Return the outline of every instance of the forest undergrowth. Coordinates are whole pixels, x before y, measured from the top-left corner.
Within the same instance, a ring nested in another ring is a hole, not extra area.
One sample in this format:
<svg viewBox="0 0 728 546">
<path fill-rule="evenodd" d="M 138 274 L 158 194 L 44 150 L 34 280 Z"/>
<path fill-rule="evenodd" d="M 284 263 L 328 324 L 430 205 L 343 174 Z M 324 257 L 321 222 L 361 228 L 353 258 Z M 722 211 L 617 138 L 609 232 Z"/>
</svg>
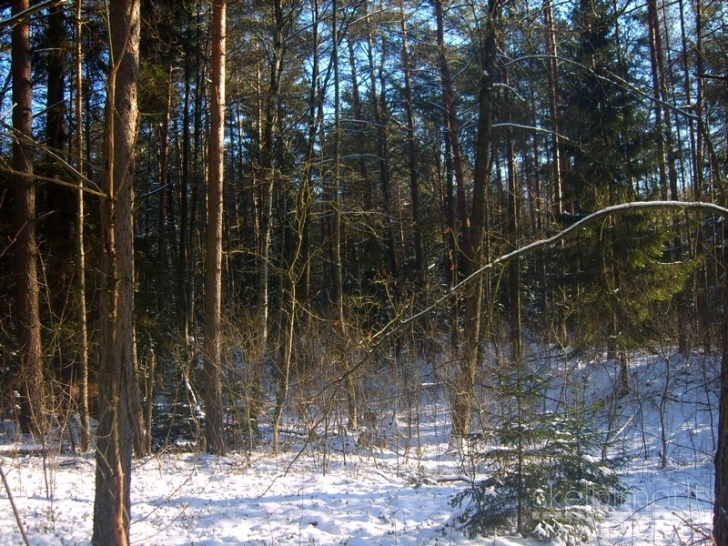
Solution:
<svg viewBox="0 0 728 546">
<path fill-rule="evenodd" d="M 233 451 L 223 458 L 201 453 L 199 428 L 204 426 L 204 408 L 173 398 L 161 388 L 155 397 L 156 454 L 134 461 L 131 540 L 139 544 L 474 544 L 487 535 L 489 544 L 527 544 L 550 540 L 555 544 L 706 544 L 712 520 L 713 459 L 716 442 L 717 382 L 719 363 L 714 354 L 696 354 L 686 359 L 668 350 L 633 355 L 629 360 L 629 393 L 618 393 L 621 366 L 602 354 L 567 353 L 542 346 L 526 351 L 519 381 L 495 355 L 481 372 L 477 432 L 454 442 L 441 370 L 445 357 L 422 358 L 407 371 L 395 362 L 372 369 L 359 381 L 360 421 L 355 431 L 348 426 L 343 404 L 315 389 L 309 378 L 295 382 L 281 428 L 281 449 L 276 457 L 271 450 L 270 396 L 258 411 L 254 444 L 232 443 Z M 33 544 L 89 544 L 93 509 L 93 454 L 73 454 L 68 427 L 60 427 L 43 440 L 17 436 L 13 422 L 5 420 L 0 429 L 0 462 L 8 481 L 0 496 L 0 544 L 23 544 L 22 527 Z M 581 449 L 584 461 L 620 461 L 601 477 L 618 486 L 619 498 L 605 498 L 600 483 L 587 484 L 579 477 L 556 499 L 555 465 Z M 477 504 L 474 491 L 486 491 L 486 508 L 504 507 L 515 498 L 519 510 L 502 513 L 504 519 L 492 527 L 465 525 Z M 586 524 L 577 531 L 542 517 L 544 507 L 585 506 L 588 496 L 599 497 L 600 506 L 578 511 Z M 518 459 L 512 434 L 517 415 L 529 426 L 520 428 L 523 447 L 535 454 L 532 459 Z M 592 420 L 578 435 L 563 416 L 577 413 Z M 516 497 L 500 496 L 506 483 L 522 486 Z M 10 508 L 10 494 L 21 521 L 18 525 Z M 508 390 L 508 382 L 517 380 L 521 391 Z M 528 479 L 542 480 L 532 490 Z M 553 445 L 567 446 L 553 452 Z"/>
</svg>

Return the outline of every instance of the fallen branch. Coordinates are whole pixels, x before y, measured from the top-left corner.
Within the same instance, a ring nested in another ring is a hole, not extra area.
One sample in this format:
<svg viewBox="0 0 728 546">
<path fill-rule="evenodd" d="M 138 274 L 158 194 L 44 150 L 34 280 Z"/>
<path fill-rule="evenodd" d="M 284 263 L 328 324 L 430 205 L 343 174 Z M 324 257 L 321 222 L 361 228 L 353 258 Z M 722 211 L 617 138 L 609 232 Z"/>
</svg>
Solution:
<svg viewBox="0 0 728 546">
<path fill-rule="evenodd" d="M 25 530 L 19 513 L 12 494 L 8 481 L 1 464 L 0 465 L 0 474 L 10 502 L 11 504 L 16 521 L 26 546 L 31 546 L 31 544 Z"/>
</svg>

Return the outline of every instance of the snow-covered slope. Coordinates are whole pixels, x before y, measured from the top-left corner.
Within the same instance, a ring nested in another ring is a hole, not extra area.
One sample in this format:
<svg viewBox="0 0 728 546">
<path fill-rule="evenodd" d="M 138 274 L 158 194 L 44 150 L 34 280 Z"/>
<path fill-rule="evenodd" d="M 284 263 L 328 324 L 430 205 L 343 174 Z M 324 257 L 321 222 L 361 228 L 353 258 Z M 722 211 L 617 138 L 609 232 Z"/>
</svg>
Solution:
<svg viewBox="0 0 728 546">
<path fill-rule="evenodd" d="M 474 475 L 468 451 L 449 446 L 445 403 L 430 390 L 421 402 L 419 427 L 407 442 L 396 440 L 405 436 L 406 422 L 395 415 L 390 419 L 390 442 L 374 447 L 358 447 L 355 438 L 342 434 L 311 448 L 291 434 L 285 452 L 274 458 L 264 444 L 250 455 L 234 454 L 220 458 L 202 454 L 166 452 L 134 463 L 133 479 L 132 543 L 152 545 L 310 544 L 389 545 L 458 544 L 536 544 L 531 540 L 511 537 L 465 538 L 457 528 L 449 499 Z M 630 362 L 632 392 L 605 411 L 605 421 L 611 417 L 615 445 L 631 458 L 624 470 L 624 483 L 632 490 L 626 503 L 612 510 L 609 518 L 601 523 L 593 544 L 687 544 L 699 541 L 709 529 L 712 519 L 713 453 L 717 431 L 717 362 L 710 358 L 663 358 L 649 355 Z M 91 540 L 94 485 L 94 457 L 57 454 L 47 457 L 12 453 L 18 446 L 5 439 L 0 460 L 25 528 L 33 545 L 84 545 Z M 616 373 L 614 363 L 596 361 L 574 365 L 575 374 L 588 381 L 594 397 L 608 397 Z M 23 544 L 5 488 L 0 489 L 0 545 Z"/>
</svg>

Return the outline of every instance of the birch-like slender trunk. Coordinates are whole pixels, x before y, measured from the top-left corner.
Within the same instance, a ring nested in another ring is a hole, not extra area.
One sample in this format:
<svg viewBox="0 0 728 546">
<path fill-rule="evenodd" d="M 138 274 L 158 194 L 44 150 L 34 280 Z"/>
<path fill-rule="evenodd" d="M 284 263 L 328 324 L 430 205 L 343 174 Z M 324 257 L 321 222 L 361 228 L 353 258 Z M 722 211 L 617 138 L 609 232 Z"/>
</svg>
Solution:
<svg viewBox="0 0 728 546">
<path fill-rule="evenodd" d="M 81 430 L 80 435 L 80 449 L 83 453 L 89 449 L 91 440 L 89 406 L 89 359 L 85 264 L 85 235 L 84 170 L 83 151 L 84 146 L 83 129 L 83 61 L 82 38 L 82 0 L 76 0 L 75 13 L 76 20 L 75 24 L 76 34 L 75 55 L 76 67 L 75 82 L 76 90 L 75 101 L 76 137 L 75 141 L 77 169 L 79 176 L 77 181 L 78 187 L 76 195 L 76 247 L 77 265 L 76 284 L 78 311 L 79 361 L 80 372 L 78 380 L 78 401 Z"/>
<path fill-rule="evenodd" d="M 206 415 L 205 432 L 208 452 L 223 456 L 226 450 L 225 445 L 222 393 L 221 311 L 222 301 L 222 257 L 224 165 L 225 90 L 226 18 L 226 0 L 213 0 L 212 21 L 211 122 L 208 152 L 208 170 L 206 210 L 206 237 L 204 311 L 204 349 L 203 353 Z"/>
</svg>

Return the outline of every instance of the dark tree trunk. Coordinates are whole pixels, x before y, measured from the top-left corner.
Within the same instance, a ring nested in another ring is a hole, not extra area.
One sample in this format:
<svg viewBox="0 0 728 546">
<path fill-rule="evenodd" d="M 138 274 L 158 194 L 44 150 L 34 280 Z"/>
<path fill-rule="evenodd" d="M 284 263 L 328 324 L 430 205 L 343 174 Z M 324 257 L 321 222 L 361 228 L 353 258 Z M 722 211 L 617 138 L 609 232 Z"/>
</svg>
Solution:
<svg viewBox="0 0 728 546">
<path fill-rule="evenodd" d="M 415 251 L 415 268 L 417 275 L 421 279 L 424 274 L 424 262 L 421 221 L 418 158 L 418 153 L 415 129 L 414 104 L 413 99 L 410 55 L 407 43 L 407 35 L 406 18 L 403 0 L 400 0 L 400 6 L 402 41 L 402 60 L 404 75 L 404 96 L 406 115 L 407 120 L 406 125 L 407 161 L 409 173 L 412 227 Z"/>
<path fill-rule="evenodd" d="M 13 145 L 14 224 L 15 240 L 13 245 L 15 270 L 17 275 L 15 315 L 20 359 L 20 367 L 17 379 L 17 389 L 20 394 L 20 426 L 26 432 L 38 432 L 42 413 L 43 395 L 43 379 L 41 333 L 39 309 L 39 291 L 37 275 L 37 263 L 38 251 L 36 237 L 36 185 L 32 177 L 33 169 L 32 159 L 33 147 L 29 140 L 32 134 L 32 99 L 30 21 L 27 17 L 12 28 L 12 94 L 15 105 L 12 116 L 15 139 Z M 29 0 L 12 0 L 13 15 L 30 8 Z"/>
<path fill-rule="evenodd" d="M 374 37 L 371 25 L 367 25 L 368 41 L 368 67 L 370 75 L 370 104 L 377 133 L 377 158 L 380 186 L 382 194 L 384 226 L 388 256 L 388 273 L 395 278 L 399 275 L 399 266 L 397 256 L 394 229 L 393 200 L 391 188 L 389 149 L 389 128 L 390 116 L 387 107 L 383 77 L 383 67 L 386 45 L 382 39 L 382 56 L 379 67 L 374 64 Z M 379 84 L 380 90 L 376 91 Z"/>
<path fill-rule="evenodd" d="M 728 544 L 728 308 L 724 307 L 721 370 L 719 404 L 718 443 L 714 461 L 715 467 L 715 489 L 713 525 L 713 536 L 715 545 L 723 545 Z M 722 259 L 724 267 L 728 266 L 728 249 L 724 247 Z M 724 281 L 725 289 L 728 290 L 728 275 L 724 275 Z M 724 294 L 728 294 L 727 290 Z"/>
</svg>

